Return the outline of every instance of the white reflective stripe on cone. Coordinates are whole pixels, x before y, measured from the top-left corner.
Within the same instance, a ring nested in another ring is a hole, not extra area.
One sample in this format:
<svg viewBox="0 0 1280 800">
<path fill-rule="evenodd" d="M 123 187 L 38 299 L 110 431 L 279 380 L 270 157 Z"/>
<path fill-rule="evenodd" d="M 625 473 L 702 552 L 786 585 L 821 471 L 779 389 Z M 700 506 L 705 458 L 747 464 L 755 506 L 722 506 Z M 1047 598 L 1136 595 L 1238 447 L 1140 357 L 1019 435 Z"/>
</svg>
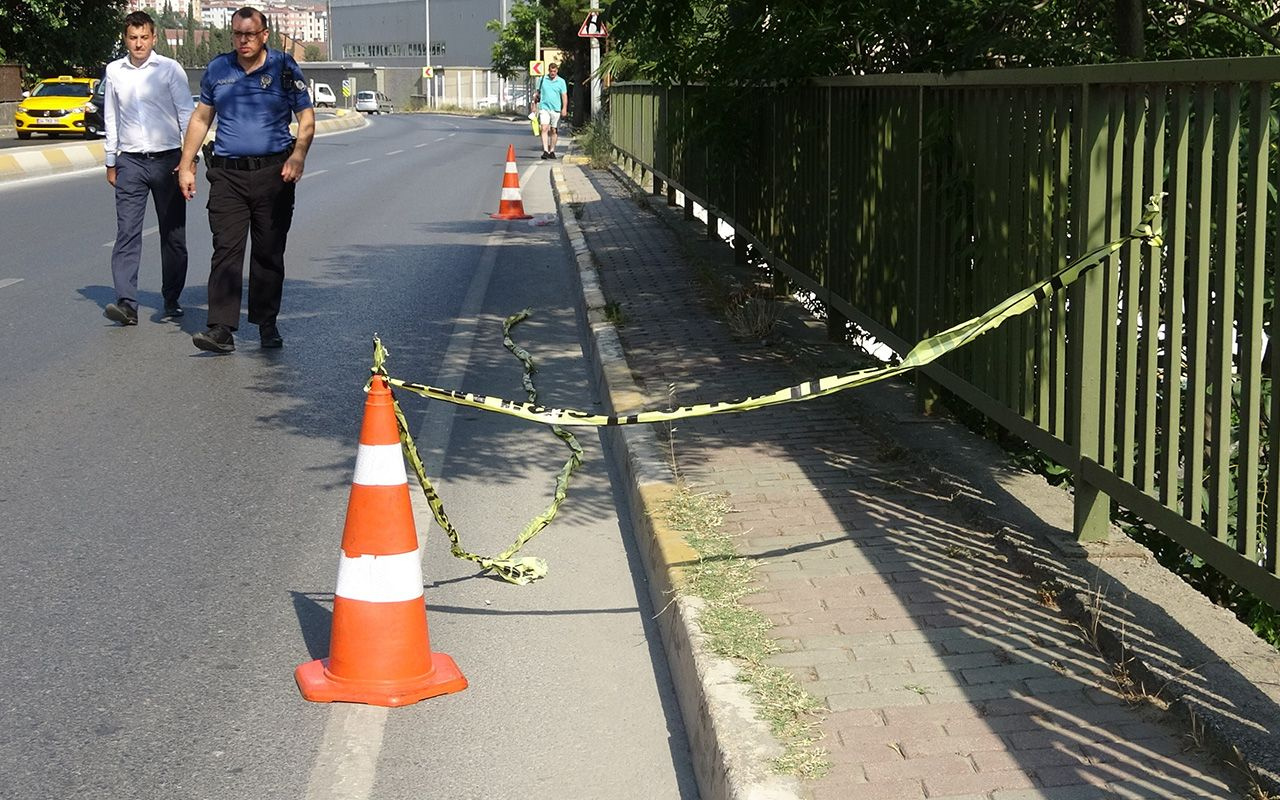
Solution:
<svg viewBox="0 0 1280 800">
<path fill-rule="evenodd" d="M 520 190 L 517 188 L 502 188 L 501 200 L 505 201 L 512 200 L 521 200 Z"/>
<path fill-rule="evenodd" d="M 376 445 L 359 444 L 353 483 L 368 486 L 389 486 L 407 483 L 406 467 L 403 458 L 400 444 Z"/>
<path fill-rule="evenodd" d="M 343 554 L 340 559 L 335 595 L 351 600 L 379 603 L 401 602 L 423 597 L 423 585 L 419 552 L 416 548 L 411 552 L 392 555 L 363 555 L 357 558 L 350 558 Z"/>
<path fill-rule="evenodd" d="M 513 161 L 507 161 L 506 163 L 505 172 L 510 173 L 514 173 L 518 174 L 518 169 L 516 163 Z"/>
</svg>

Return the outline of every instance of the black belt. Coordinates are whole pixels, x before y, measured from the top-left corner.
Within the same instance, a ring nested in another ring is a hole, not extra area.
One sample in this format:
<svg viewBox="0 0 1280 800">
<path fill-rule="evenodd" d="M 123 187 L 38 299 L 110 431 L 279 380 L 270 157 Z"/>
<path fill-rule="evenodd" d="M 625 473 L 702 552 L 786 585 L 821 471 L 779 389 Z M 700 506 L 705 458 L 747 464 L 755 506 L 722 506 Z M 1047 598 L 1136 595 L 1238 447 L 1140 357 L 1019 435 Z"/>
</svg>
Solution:
<svg viewBox="0 0 1280 800">
<path fill-rule="evenodd" d="M 153 152 L 122 152 L 121 155 L 129 156 L 135 158 L 149 160 L 163 158 L 173 155 L 180 154 L 182 148 L 174 148 L 168 150 Z"/>
<path fill-rule="evenodd" d="M 206 159 L 209 168 L 215 168 L 235 170 L 255 170 L 285 162 L 291 154 L 293 148 L 292 147 L 277 153 L 259 156 L 239 157 L 225 157 L 209 154 Z"/>
</svg>

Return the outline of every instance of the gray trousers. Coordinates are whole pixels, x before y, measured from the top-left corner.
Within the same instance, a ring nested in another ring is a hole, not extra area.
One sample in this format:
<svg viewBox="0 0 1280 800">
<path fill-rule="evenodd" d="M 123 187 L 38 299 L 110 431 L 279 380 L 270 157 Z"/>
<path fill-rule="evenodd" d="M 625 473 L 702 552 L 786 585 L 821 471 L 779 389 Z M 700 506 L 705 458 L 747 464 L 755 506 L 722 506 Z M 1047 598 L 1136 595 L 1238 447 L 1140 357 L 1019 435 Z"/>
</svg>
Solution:
<svg viewBox="0 0 1280 800">
<path fill-rule="evenodd" d="M 176 150 L 164 155 L 149 157 L 122 153 L 117 156 L 115 193 L 117 221 L 117 235 L 111 258 L 112 273 L 117 302 L 137 309 L 137 289 L 142 247 L 142 234 L 147 196 L 152 196 L 158 219 L 161 253 L 163 302 L 167 306 L 177 305 L 186 280 L 188 261 L 185 233 L 185 200 L 182 195 L 174 171 L 180 159 L 180 152 Z"/>
</svg>

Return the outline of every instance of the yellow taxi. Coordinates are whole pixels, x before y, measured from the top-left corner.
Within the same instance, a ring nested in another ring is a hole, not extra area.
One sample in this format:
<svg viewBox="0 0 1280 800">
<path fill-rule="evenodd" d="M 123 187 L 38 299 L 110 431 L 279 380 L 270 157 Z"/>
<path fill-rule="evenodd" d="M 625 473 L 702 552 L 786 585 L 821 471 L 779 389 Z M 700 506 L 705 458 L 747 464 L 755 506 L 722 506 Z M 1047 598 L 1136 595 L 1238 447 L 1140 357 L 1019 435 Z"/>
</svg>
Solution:
<svg viewBox="0 0 1280 800">
<path fill-rule="evenodd" d="M 15 116 L 15 127 L 18 139 L 29 139 L 34 132 L 55 136 L 59 134 L 71 134 L 91 138 L 95 135 L 88 131 L 85 124 L 85 114 L 98 79 L 65 76 L 41 80 L 19 104 Z"/>
</svg>

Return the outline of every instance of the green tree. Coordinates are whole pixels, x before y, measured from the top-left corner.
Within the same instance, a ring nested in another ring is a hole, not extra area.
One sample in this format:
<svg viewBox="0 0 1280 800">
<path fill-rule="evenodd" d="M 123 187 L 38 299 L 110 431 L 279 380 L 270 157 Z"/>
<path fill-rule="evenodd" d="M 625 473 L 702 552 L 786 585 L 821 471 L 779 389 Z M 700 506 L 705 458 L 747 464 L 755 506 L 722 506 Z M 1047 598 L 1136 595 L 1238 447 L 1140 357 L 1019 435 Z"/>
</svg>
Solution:
<svg viewBox="0 0 1280 800">
<path fill-rule="evenodd" d="M 305 46 L 304 51 L 304 60 L 308 62 L 314 62 L 323 60 L 323 52 L 318 44 L 313 43 Z"/>
<path fill-rule="evenodd" d="M 578 0 L 516 0 L 509 10 L 509 22 L 504 26 L 500 20 L 490 20 L 485 27 L 499 35 L 492 49 L 493 70 L 505 78 L 510 78 L 525 70 L 529 61 L 534 59 L 535 24 L 541 22 L 542 47 L 555 47 L 570 56 L 564 60 L 570 65 L 576 60 L 572 57 L 583 42 L 576 34 L 588 6 Z M 563 73 L 570 74 L 570 69 L 562 69 Z"/>
<path fill-rule="evenodd" d="M 122 0 L 5 0 L 0 6 L 0 61 L 14 62 L 23 65 L 29 82 L 51 75 L 79 72 L 96 75 L 111 56 L 120 40 L 124 13 Z"/>
<path fill-rule="evenodd" d="M 662 82 L 702 81 L 733 84 L 804 79 L 811 76 L 903 71 L 948 71 L 1006 66 L 1044 66 L 1129 60 L 1255 55 L 1280 52 L 1275 26 L 1280 22 L 1280 2 L 1273 0 L 932 0 L 928 3 L 905 3 L 900 0 L 614 0 L 607 10 L 612 34 L 631 54 L 641 75 Z"/>
</svg>

